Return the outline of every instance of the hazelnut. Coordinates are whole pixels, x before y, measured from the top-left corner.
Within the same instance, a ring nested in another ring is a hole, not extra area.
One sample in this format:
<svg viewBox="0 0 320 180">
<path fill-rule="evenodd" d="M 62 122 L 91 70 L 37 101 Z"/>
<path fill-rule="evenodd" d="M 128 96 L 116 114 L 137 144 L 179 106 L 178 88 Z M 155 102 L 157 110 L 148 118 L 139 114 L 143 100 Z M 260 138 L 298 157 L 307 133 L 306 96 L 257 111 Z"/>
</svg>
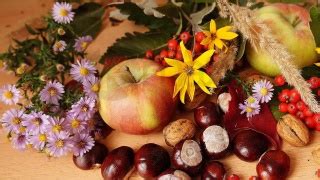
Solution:
<svg viewBox="0 0 320 180">
<path fill-rule="evenodd" d="M 164 136 L 166 144 L 173 147 L 174 146 L 178 143 L 183 140 L 192 138 L 194 135 L 196 131 L 195 125 L 194 124 L 191 120 L 185 119 L 179 119 L 177 120 L 172 122 L 166 126 L 163 130 L 163 134 Z"/>
</svg>

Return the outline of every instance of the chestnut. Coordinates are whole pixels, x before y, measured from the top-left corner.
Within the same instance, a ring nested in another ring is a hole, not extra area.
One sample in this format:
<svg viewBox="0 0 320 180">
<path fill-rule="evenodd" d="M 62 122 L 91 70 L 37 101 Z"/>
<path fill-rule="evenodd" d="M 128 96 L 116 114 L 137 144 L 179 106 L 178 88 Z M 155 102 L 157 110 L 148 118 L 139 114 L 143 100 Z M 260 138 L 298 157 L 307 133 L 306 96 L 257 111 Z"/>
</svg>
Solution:
<svg viewBox="0 0 320 180">
<path fill-rule="evenodd" d="M 209 126 L 214 125 L 218 125 L 220 122 L 220 118 L 218 113 L 217 108 L 215 104 L 211 102 L 206 102 L 206 103 L 198 107 L 194 110 L 194 119 L 197 125 L 201 128 L 206 128 Z"/>
<path fill-rule="evenodd" d="M 144 145 L 136 152 L 134 161 L 135 167 L 139 175 L 145 178 L 151 178 L 156 177 L 164 171 L 170 167 L 170 157 L 168 152 L 162 147 L 156 144 L 152 143 L 149 143 Z"/>
<path fill-rule="evenodd" d="M 183 171 L 179 170 L 175 170 L 171 168 L 162 173 L 157 177 L 157 180 L 173 180 L 177 179 L 182 180 L 191 180 L 191 178 L 188 174 Z"/>
<path fill-rule="evenodd" d="M 242 160 L 250 162 L 259 159 L 259 158 L 264 152 L 268 150 L 269 142 L 267 138 L 262 134 L 252 130 L 243 130 L 238 133 L 235 137 L 233 141 L 233 152 Z"/>
<path fill-rule="evenodd" d="M 202 166 L 203 158 L 200 146 L 196 141 L 192 140 L 184 140 L 179 143 L 175 146 L 173 151 L 172 160 L 173 166 L 177 169 L 187 172 L 190 176 L 195 176 L 199 173 Z"/>
<path fill-rule="evenodd" d="M 75 165 L 79 168 L 83 170 L 87 170 L 92 169 L 96 167 L 100 167 L 108 153 L 108 149 L 105 146 L 105 145 L 95 142 L 95 144 L 91 150 L 86 153 L 82 156 L 73 156 L 73 161 Z"/>
<path fill-rule="evenodd" d="M 223 180 L 226 173 L 226 171 L 223 164 L 217 161 L 211 161 L 207 162 L 203 170 L 201 177 L 202 180 Z"/>
<path fill-rule="evenodd" d="M 223 157 L 227 154 L 229 145 L 229 137 L 226 130 L 219 126 L 215 125 L 211 126 L 207 128 L 201 133 L 200 140 L 201 145 L 207 157 L 211 159 L 219 159 Z"/>
<path fill-rule="evenodd" d="M 111 151 L 105 159 L 101 167 L 101 173 L 104 179 L 120 179 L 118 180 L 124 179 L 124 178 L 133 166 L 134 164 L 134 151 L 132 148 L 125 146 L 121 146 Z"/>
<path fill-rule="evenodd" d="M 256 170 L 258 175 L 261 180 L 285 180 L 288 175 L 290 168 L 290 159 L 288 155 L 283 151 L 279 150 L 269 150 L 261 157 L 256 167 Z"/>
</svg>

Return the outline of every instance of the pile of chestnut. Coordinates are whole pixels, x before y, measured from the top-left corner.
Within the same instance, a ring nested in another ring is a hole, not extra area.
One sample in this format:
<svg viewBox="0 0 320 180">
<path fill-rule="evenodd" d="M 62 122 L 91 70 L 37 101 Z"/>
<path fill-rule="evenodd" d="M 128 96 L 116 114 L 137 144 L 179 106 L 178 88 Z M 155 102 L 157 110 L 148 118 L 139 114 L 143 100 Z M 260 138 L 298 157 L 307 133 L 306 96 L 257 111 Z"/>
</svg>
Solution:
<svg viewBox="0 0 320 180">
<path fill-rule="evenodd" d="M 83 156 L 74 157 L 74 162 L 80 169 L 91 169 L 97 165 L 101 165 L 101 173 L 104 179 L 125 179 L 134 168 L 140 176 L 146 179 L 173 180 L 187 180 L 197 178 L 208 180 L 214 179 L 221 180 L 225 179 L 230 180 L 235 180 L 240 178 L 234 175 L 228 177 L 223 164 L 217 160 L 225 157 L 232 152 L 242 160 L 250 162 L 255 161 L 259 159 L 256 169 L 257 173 L 257 179 L 280 180 L 287 178 L 290 167 L 290 158 L 286 153 L 280 150 L 269 150 L 270 146 L 268 139 L 262 134 L 252 130 L 246 130 L 240 131 L 231 141 L 226 130 L 220 126 L 221 120 L 221 110 L 213 103 L 205 103 L 194 110 L 194 117 L 195 123 L 200 130 L 196 131 L 189 126 L 191 123 L 184 119 L 178 122 L 171 122 L 168 126 L 176 125 L 177 128 L 164 128 L 164 133 L 176 133 L 172 136 L 165 137 L 167 144 L 173 147 L 173 151 L 171 157 L 167 150 L 159 145 L 151 143 L 146 144 L 141 147 L 136 152 L 131 148 L 126 146 L 122 146 L 115 149 L 108 153 L 107 149 L 104 145 L 97 143 L 94 148 Z"/>
</svg>

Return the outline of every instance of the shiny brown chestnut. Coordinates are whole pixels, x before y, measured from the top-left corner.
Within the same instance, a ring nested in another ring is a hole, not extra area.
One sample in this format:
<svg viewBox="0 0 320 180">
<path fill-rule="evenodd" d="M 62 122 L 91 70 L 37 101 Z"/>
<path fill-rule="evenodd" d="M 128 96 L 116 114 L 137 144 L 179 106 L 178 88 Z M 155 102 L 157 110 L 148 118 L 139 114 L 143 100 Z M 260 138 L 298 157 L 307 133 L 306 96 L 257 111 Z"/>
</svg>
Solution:
<svg viewBox="0 0 320 180">
<path fill-rule="evenodd" d="M 75 165 L 79 168 L 83 170 L 87 170 L 92 169 L 96 167 L 100 167 L 108 153 L 108 149 L 105 146 L 105 145 L 95 142 L 95 144 L 91 150 L 86 153 L 82 156 L 73 156 L 73 161 Z"/>
<path fill-rule="evenodd" d="M 261 157 L 256 167 L 256 170 L 260 180 L 285 180 L 288 175 L 290 168 L 290 158 L 284 151 L 278 150 L 269 150 Z"/>
<path fill-rule="evenodd" d="M 223 164 L 221 162 L 215 161 L 210 161 L 208 162 L 207 162 L 203 170 L 201 177 L 202 180 L 223 180 L 226 173 L 226 171 Z"/>
<path fill-rule="evenodd" d="M 205 103 L 194 110 L 194 119 L 197 125 L 201 128 L 206 128 L 212 125 L 217 125 L 221 122 L 220 119 L 219 114 L 217 110 L 218 109 L 216 105 L 214 103 L 210 102 L 207 102 Z"/>
<path fill-rule="evenodd" d="M 191 177 L 185 172 L 180 170 L 176 170 L 172 168 L 170 168 L 168 169 L 159 175 L 156 180 L 172 180 L 176 179 L 183 180 L 191 180 Z"/>
<path fill-rule="evenodd" d="M 252 130 L 243 130 L 238 133 L 235 137 L 233 141 L 233 152 L 242 160 L 250 162 L 259 159 L 259 158 L 264 152 L 268 150 L 269 142 L 267 138 L 262 134 Z"/>
<path fill-rule="evenodd" d="M 176 145 L 173 152 L 172 159 L 172 163 L 175 168 L 186 172 L 191 176 L 195 176 L 199 173 L 203 163 L 203 158 L 200 146 L 196 141 L 192 140 L 184 140 Z"/>
<path fill-rule="evenodd" d="M 156 144 L 152 143 L 149 143 L 144 145 L 136 152 L 134 161 L 135 167 L 139 175 L 145 178 L 151 178 L 156 177 L 170 167 L 170 156 L 168 152 L 162 147 Z"/>
<path fill-rule="evenodd" d="M 119 180 L 124 179 L 124 178 L 134 165 L 134 151 L 132 148 L 125 146 L 121 146 L 111 151 L 105 159 L 101 167 L 101 173 L 104 179 L 110 179 Z"/>
<path fill-rule="evenodd" d="M 227 153 L 229 149 L 229 137 L 227 131 L 221 127 L 216 125 L 215 125 L 207 127 L 201 134 L 200 137 L 200 143 L 203 150 L 207 157 L 211 159 L 218 159 L 222 158 L 227 155 Z"/>
</svg>

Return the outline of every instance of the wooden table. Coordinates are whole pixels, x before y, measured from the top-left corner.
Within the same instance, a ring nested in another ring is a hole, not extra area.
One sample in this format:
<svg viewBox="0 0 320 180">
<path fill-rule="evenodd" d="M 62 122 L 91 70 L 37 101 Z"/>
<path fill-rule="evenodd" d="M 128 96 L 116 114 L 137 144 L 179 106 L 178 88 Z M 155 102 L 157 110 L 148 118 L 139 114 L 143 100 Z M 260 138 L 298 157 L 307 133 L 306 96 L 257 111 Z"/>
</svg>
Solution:
<svg viewBox="0 0 320 180">
<path fill-rule="evenodd" d="M 100 169 L 85 171 L 76 168 L 73 164 L 71 155 L 60 158 L 47 158 L 45 154 L 42 154 L 30 149 L 23 152 L 18 151 L 12 148 L 10 143 L 6 138 L 6 133 L 0 128 L 0 180 L 22 179 L 26 180 L 61 179 L 69 180 L 90 179 L 102 179 L 100 173 Z M 32 24 L 38 21 L 40 16 L 45 14 L 51 9 L 52 1 L 44 0 L 30 0 L 26 1 L 16 0 L 2 0 L 0 3 L 0 52 L 5 51 L 11 41 L 11 37 L 22 38 L 27 35 L 23 27 L 26 22 Z M 289 179 L 296 180 L 306 180 L 317 179 L 314 172 L 320 167 L 312 160 L 311 151 L 319 144 L 320 134 L 316 132 L 312 134 L 312 140 L 309 146 L 300 148 L 292 147 L 284 142 L 283 150 L 287 152 L 291 158 L 291 170 Z M 98 60 L 100 56 L 104 53 L 105 49 L 113 43 L 117 37 L 122 36 L 127 30 L 144 31 L 146 28 L 136 26 L 132 23 L 127 21 L 115 27 L 109 27 L 106 20 L 104 24 L 105 27 L 93 43 L 88 47 L 88 58 L 94 60 Z M 154 142 L 167 147 L 160 132 L 145 136 L 136 136 L 128 135 L 118 132 L 112 132 L 104 142 L 110 150 L 121 145 L 128 145 L 136 149 L 142 145 L 149 142 Z M 233 155 L 221 161 L 225 164 L 228 173 L 235 173 L 241 176 L 241 179 L 247 179 L 252 175 L 256 174 L 255 170 L 256 162 L 248 163 L 240 160 Z M 0 86 L 9 83 L 14 83 L 16 79 L 13 75 L 5 72 L 0 72 Z M 0 113 L 2 114 L 8 107 L 0 104 Z M 135 176 L 130 179 L 141 179 Z M 190 114 L 185 116 L 192 117 Z"/>
</svg>

